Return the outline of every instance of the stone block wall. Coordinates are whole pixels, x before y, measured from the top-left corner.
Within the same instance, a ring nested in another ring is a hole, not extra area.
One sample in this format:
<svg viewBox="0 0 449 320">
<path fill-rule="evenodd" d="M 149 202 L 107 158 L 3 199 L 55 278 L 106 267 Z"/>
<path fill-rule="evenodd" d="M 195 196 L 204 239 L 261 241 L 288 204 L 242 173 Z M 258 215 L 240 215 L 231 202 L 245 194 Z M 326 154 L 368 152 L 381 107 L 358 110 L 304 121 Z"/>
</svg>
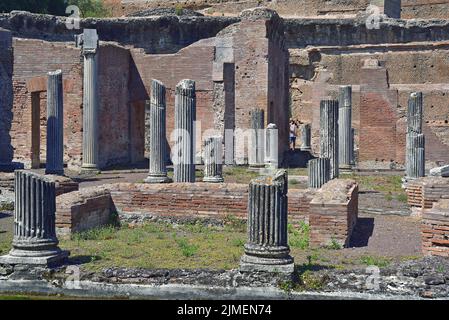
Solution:
<svg viewBox="0 0 449 320">
<path fill-rule="evenodd" d="M 449 199 L 441 199 L 433 204 L 432 208 L 423 210 L 421 230 L 422 240 L 422 250 L 424 255 L 429 256 L 438 256 L 449 257 Z"/>
<path fill-rule="evenodd" d="M 358 186 L 353 180 L 343 179 L 334 179 L 324 185 L 317 192 L 310 203 L 309 215 L 310 237 L 310 246 L 314 247 L 325 246 L 336 243 L 343 247 L 348 245 L 358 217 Z"/>
</svg>

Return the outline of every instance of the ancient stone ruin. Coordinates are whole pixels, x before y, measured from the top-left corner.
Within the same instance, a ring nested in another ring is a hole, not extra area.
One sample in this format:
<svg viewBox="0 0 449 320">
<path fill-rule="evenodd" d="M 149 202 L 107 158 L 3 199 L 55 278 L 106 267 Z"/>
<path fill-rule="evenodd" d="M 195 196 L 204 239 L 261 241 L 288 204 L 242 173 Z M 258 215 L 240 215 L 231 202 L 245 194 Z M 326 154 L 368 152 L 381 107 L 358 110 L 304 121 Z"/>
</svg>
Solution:
<svg viewBox="0 0 449 320">
<path fill-rule="evenodd" d="M 0 290 L 28 270 L 27 276 L 42 279 L 55 291 L 68 289 L 50 277 L 61 276 L 73 265 L 98 264 L 98 256 L 113 253 L 122 264 L 104 257 L 102 270 L 82 273 L 85 278 L 104 290 L 106 283 L 119 292 L 125 285 L 138 283 L 150 291 L 165 285 L 216 286 L 225 294 L 243 287 L 260 287 L 259 296 L 274 294 L 270 290 L 310 291 L 343 292 L 349 285 L 355 292 L 371 294 L 371 288 L 348 281 L 347 259 L 352 259 L 358 283 L 364 283 L 367 268 L 380 268 L 406 260 L 412 267 L 424 265 L 422 273 L 410 280 L 410 295 L 443 297 L 448 283 L 422 279 L 426 286 L 440 286 L 432 290 L 418 283 L 417 277 L 435 276 L 439 271 L 426 269 L 435 261 L 446 266 L 449 255 L 449 90 L 447 74 L 449 15 L 432 13 L 426 0 L 419 5 L 411 1 L 336 1 L 332 6 L 325 0 L 300 1 L 302 5 L 288 1 L 185 1 L 190 7 L 183 13 L 177 1 L 165 1 L 167 7 L 155 9 L 160 2 L 109 1 L 107 5 L 117 17 L 81 19 L 79 28 L 67 28 L 67 18 L 16 11 L 0 14 L 0 220 L 1 234 L 11 235 L 0 248 L 9 248 L 0 257 Z M 388 278 L 394 285 L 381 285 L 375 293 L 402 294 L 394 291 L 396 279 Z M 77 253 L 67 262 L 69 254 L 65 247 Z M 169 255 L 179 250 L 175 263 Z M 408 19 L 418 17 L 443 19 L 439 20 Z M 319 274 L 319 280 L 307 277 Z"/>
</svg>

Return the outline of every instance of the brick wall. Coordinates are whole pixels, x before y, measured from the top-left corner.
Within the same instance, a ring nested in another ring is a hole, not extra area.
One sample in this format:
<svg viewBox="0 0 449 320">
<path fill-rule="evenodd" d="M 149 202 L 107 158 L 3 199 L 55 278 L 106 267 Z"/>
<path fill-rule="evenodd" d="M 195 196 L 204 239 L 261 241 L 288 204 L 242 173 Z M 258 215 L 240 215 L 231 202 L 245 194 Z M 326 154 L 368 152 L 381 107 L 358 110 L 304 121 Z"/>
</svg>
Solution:
<svg viewBox="0 0 449 320">
<path fill-rule="evenodd" d="M 57 197 L 56 227 L 61 234 L 85 230 L 103 225 L 108 222 L 111 214 L 117 212 L 120 219 L 131 219 L 141 221 L 150 218 L 168 218 L 189 219 L 196 218 L 221 220 L 228 216 L 232 216 L 242 219 L 247 219 L 248 186 L 243 184 L 220 184 L 202 183 L 188 184 L 182 183 L 160 184 L 126 183 L 119 183 L 86 188 Z M 296 225 L 301 221 L 309 221 L 311 228 L 311 239 L 314 245 L 326 243 L 332 239 L 346 245 L 356 221 L 358 202 L 357 185 L 351 180 L 336 180 L 319 190 L 309 190 L 291 189 L 288 193 L 289 223 Z M 336 199 L 323 199 L 315 195 L 329 194 L 330 190 L 340 196 Z"/>
<path fill-rule="evenodd" d="M 114 212 L 114 208 L 109 191 L 107 190 L 100 190 L 94 191 L 90 188 L 85 190 L 77 191 L 67 194 L 62 195 L 57 197 L 56 212 L 56 231 L 59 236 L 64 236 L 72 233 L 84 231 L 89 229 L 107 224 L 111 220 L 111 216 Z"/>
<path fill-rule="evenodd" d="M 424 177 L 408 182 L 406 189 L 408 200 L 408 204 L 413 207 L 417 209 L 417 213 L 420 214 L 426 209 L 430 209 L 436 202 L 443 198 L 449 197 L 449 178 L 437 177 Z"/>
<path fill-rule="evenodd" d="M 310 244 L 312 247 L 325 246 L 335 242 L 342 246 L 348 246 L 351 235 L 357 221 L 358 213 L 358 185 L 352 180 L 336 179 L 330 181 L 317 191 L 310 203 L 309 215 L 310 235 Z"/>
<path fill-rule="evenodd" d="M 130 162 L 131 158 L 130 151 L 130 142 L 134 141 L 139 138 L 138 133 L 132 132 L 129 127 L 137 126 L 130 119 L 129 91 L 128 84 L 130 76 L 130 55 L 128 50 L 113 44 L 106 43 L 101 45 L 98 53 L 99 87 L 99 143 L 99 160 L 101 168 Z M 135 160 L 143 160 L 143 148 L 141 149 L 141 157 L 135 156 Z"/>
<path fill-rule="evenodd" d="M 241 184 L 214 184 L 206 183 L 184 184 L 180 183 L 162 184 L 151 184 L 119 183 L 86 188 L 57 197 L 56 225 L 59 233 L 63 234 L 90 229 L 107 223 L 110 216 L 113 212 L 118 212 L 120 217 L 134 216 L 138 219 L 144 219 L 148 217 L 208 218 L 220 220 L 230 215 L 243 219 L 247 218 L 248 186 Z M 314 190 L 304 190 L 294 189 L 289 191 L 289 222 L 295 225 L 300 221 L 308 221 L 309 204 L 315 192 Z"/>
<path fill-rule="evenodd" d="M 384 67 L 378 65 L 378 61 L 371 58 L 361 70 L 360 105 L 359 152 L 359 161 L 373 161 L 384 163 L 398 162 L 396 154 L 396 137 L 397 107 L 398 103 L 397 90 L 393 90 L 389 87 L 387 71 Z"/>
<path fill-rule="evenodd" d="M 432 208 L 423 210 L 421 230 L 422 240 L 422 250 L 424 255 L 427 255 L 449 257 L 449 199 L 441 199 L 433 204 Z"/>
<path fill-rule="evenodd" d="M 14 149 L 14 160 L 23 164 L 27 167 L 31 166 L 33 155 L 33 133 L 32 126 L 32 95 L 37 94 L 38 104 L 41 108 L 38 122 L 42 127 L 36 132 L 40 138 L 45 136 L 46 97 L 42 93 L 46 91 L 46 73 L 59 69 L 63 70 L 64 88 L 64 160 L 70 169 L 81 164 L 82 151 L 81 147 L 82 143 L 82 62 L 78 49 L 65 44 L 34 40 L 27 40 L 14 38 L 13 46 L 16 53 L 14 57 L 14 72 L 13 76 L 14 86 L 13 121 L 11 129 L 12 145 Z M 41 139 L 40 148 L 40 158 L 44 161 L 46 144 L 45 140 Z"/>
</svg>

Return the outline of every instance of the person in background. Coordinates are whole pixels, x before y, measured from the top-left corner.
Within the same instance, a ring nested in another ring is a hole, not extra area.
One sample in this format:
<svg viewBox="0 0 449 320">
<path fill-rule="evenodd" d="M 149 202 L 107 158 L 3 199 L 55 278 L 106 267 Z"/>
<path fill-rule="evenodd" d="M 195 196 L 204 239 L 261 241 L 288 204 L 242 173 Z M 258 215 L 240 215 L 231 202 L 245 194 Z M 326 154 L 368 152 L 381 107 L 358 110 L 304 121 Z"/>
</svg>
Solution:
<svg viewBox="0 0 449 320">
<path fill-rule="evenodd" d="M 290 119 L 289 137 L 290 145 L 290 150 L 295 150 L 296 141 L 297 135 L 297 129 L 298 127 L 296 123 L 293 119 Z"/>
</svg>

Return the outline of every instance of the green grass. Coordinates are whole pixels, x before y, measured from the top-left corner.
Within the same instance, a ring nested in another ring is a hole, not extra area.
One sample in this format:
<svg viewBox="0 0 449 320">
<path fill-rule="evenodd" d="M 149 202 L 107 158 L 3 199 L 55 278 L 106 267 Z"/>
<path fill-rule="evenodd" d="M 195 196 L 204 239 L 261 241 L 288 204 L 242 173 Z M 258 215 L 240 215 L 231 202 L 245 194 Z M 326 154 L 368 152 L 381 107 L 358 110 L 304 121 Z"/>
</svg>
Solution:
<svg viewBox="0 0 449 320">
<path fill-rule="evenodd" d="M 402 176 L 396 175 L 367 175 L 347 174 L 343 174 L 339 177 L 354 179 L 359 185 L 359 189 L 364 190 L 369 190 L 387 193 L 403 193 L 402 184 Z"/>
<path fill-rule="evenodd" d="M 391 259 L 387 257 L 375 256 L 365 255 L 360 257 L 360 263 L 364 265 L 371 266 L 373 265 L 379 267 L 379 268 L 386 267 L 391 263 Z"/>
<path fill-rule="evenodd" d="M 309 225 L 302 221 L 299 223 L 299 227 L 295 227 L 291 224 L 288 225 L 288 229 L 289 245 L 294 248 L 305 249 L 309 247 L 309 234 L 310 230 Z"/>
<path fill-rule="evenodd" d="M 124 225 L 120 228 L 108 227 L 100 228 L 76 234 L 70 239 L 62 240 L 60 246 L 65 249 L 70 250 L 72 259 L 83 258 L 85 262 L 82 267 L 93 271 L 115 266 L 134 268 L 165 268 L 169 269 L 178 268 L 193 269 L 197 268 L 228 269 L 236 268 L 243 251 L 243 245 L 246 238 L 246 232 L 234 229 L 234 225 L 230 224 L 223 228 L 215 227 L 207 227 L 196 224 L 180 225 L 174 226 L 169 224 L 153 222 L 134 227 Z"/>
</svg>

